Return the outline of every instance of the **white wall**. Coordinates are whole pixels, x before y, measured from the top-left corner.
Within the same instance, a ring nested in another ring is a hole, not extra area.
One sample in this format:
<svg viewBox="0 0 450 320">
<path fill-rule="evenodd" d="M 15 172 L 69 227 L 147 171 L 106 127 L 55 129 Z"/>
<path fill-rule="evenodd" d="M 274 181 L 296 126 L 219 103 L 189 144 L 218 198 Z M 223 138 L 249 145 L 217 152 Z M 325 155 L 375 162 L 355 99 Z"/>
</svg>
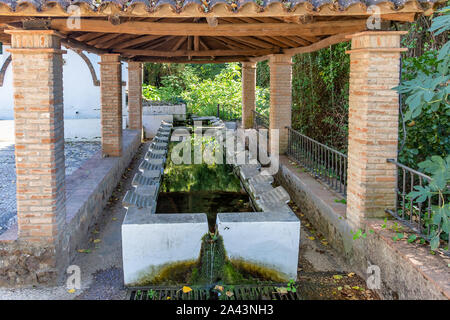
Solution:
<svg viewBox="0 0 450 320">
<path fill-rule="evenodd" d="M 100 115 L 100 87 L 94 86 L 91 74 L 88 67 L 82 58 L 76 53 L 65 48 L 68 52 L 63 57 L 65 61 L 63 69 L 64 101 L 64 118 L 78 121 L 65 121 L 66 138 L 80 138 L 89 139 L 95 136 L 99 136 L 100 128 L 92 127 L 99 123 Z M 0 89 L 0 120 L 13 120 L 14 116 L 13 111 L 12 65 L 12 64 L 10 64 L 5 75 L 3 86 Z M 100 56 L 84 52 L 90 60 L 96 72 L 97 77 L 100 81 Z M 128 76 L 127 63 L 122 63 L 122 80 L 128 82 Z M 7 51 L 9 47 L 5 46 L 2 55 L 0 55 L 0 68 L 9 55 Z M 127 110 L 125 97 L 127 87 L 123 86 L 123 114 L 127 116 Z M 80 121 L 82 119 L 89 119 L 92 121 Z M 5 125 L 2 130 L 8 130 Z M 92 119 L 99 119 L 93 122 Z"/>
</svg>

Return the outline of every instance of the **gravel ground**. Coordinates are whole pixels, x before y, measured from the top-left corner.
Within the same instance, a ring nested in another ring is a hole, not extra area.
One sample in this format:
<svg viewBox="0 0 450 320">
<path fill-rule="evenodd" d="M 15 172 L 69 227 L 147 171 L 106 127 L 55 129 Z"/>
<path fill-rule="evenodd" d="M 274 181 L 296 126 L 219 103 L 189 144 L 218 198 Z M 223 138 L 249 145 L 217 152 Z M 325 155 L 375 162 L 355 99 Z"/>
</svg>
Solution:
<svg viewBox="0 0 450 320">
<path fill-rule="evenodd" d="M 15 223 L 17 218 L 16 197 L 16 183 L 15 164 L 14 145 L 8 142 L 0 142 L 0 235 Z M 101 142 L 66 142 L 65 145 L 66 169 L 66 176 L 70 175 L 82 165 L 85 161 L 91 157 L 101 149 Z"/>
<path fill-rule="evenodd" d="M 131 182 L 134 175 L 138 170 L 139 163 L 148 148 L 148 144 L 143 144 L 130 165 L 123 175 L 123 179 L 119 183 L 109 200 L 97 224 L 91 228 L 90 240 L 84 246 L 85 251 L 77 253 L 72 264 L 80 267 L 81 273 L 81 289 L 74 292 L 69 292 L 65 284 L 53 287 L 18 288 L 14 289 L 0 288 L 0 300 L 83 300 L 122 300 L 126 298 L 127 291 L 123 284 L 121 233 L 121 225 L 126 212 L 121 203 L 123 197 L 126 191 L 131 188 Z"/>
</svg>

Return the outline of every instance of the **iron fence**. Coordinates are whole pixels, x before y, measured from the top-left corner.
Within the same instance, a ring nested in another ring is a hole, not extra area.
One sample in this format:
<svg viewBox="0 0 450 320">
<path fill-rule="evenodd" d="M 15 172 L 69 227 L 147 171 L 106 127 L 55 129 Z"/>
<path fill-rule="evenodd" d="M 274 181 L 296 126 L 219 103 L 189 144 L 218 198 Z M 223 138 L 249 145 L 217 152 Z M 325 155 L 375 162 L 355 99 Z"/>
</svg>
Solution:
<svg viewBox="0 0 450 320">
<path fill-rule="evenodd" d="M 429 239 L 432 234 L 437 231 L 431 222 L 433 206 L 442 206 L 442 199 L 438 194 L 430 196 L 422 203 L 415 202 L 408 196 L 408 192 L 415 191 L 414 186 L 424 186 L 432 181 L 432 178 L 427 175 L 406 166 L 392 159 L 387 159 L 387 162 L 395 164 L 398 172 L 397 177 L 397 183 L 395 205 L 394 210 L 390 209 L 386 209 L 386 212 L 402 222 L 423 238 Z M 447 248 L 449 245 L 449 241 L 447 238 Z M 446 254 L 449 254 L 448 248 Z"/>
<path fill-rule="evenodd" d="M 253 110 L 254 120 L 254 128 L 265 127 L 263 128 L 269 129 L 269 117 L 265 116 L 258 112 Z"/>
<path fill-rule="evenodd" d="M 346 197 L 347 185 L 347 155 L 344 154 L 304 135 L 295 130 L 290 127 L 286 127 L 288 130 L 288 144 L 287 153 L 292 159 L 300 164 L 306 169 L 310 171 L 316 178 L 321 180 L 329 185 L 334 190 Z"/>
</svg>

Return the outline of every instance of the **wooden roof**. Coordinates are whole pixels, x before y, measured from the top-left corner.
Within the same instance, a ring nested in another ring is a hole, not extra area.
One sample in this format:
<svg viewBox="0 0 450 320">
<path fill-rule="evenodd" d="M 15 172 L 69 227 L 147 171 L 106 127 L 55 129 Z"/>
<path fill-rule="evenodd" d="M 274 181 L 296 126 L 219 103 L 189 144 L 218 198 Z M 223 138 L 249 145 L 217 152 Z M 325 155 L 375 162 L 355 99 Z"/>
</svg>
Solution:
<svg viewBox="0 0 450 320">
<path fill-rule="evenodd" d="M 414 21 L 416 15 L 433 6 L 434 0 L 413 1 L 409 0 L 255 0 L 133 0 L 130 1 L 112 0 L 97 1 L 93 6 L 92 0 L 0 0 L 0 42 L 9 43 L 9 36 L 2 31 L 8 28 L 29 29 L 51 29 L 59 31 L 63 36 L 63 44 L 69 47 L 96 53 L 120 53 L 124 59 L 137 61 L 195 63 L 242 61 L 256 61 L 275 53 L 291 54 L 314 51 L 338 42 L 345 41 L 345 35 L 365 30 L 368 15 L 367 7 L 377 3 L 383 21 Z M 80 28 L 74 28 L 68 19 L 75 14 L 79 15 L 81 20 Z"/>
</svg>

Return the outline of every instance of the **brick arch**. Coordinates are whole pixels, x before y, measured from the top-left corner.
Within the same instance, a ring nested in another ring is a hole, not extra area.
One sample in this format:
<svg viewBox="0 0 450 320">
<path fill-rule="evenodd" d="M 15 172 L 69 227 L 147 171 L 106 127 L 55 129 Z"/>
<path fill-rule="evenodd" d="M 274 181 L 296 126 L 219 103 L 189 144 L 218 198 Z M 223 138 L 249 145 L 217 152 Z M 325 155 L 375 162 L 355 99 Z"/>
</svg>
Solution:
<svg viewBox="0 0 450 320">
<path fill-rule="evenodd" d="M 12 60 L 11 56 L 10 54 L 6 60 L 5 60 L 1 69 L 0 70 L 0 87 L 2 87 L 4 82 L 4 78 L 8 67 L 10 64 Z"/>
<path fill-rule="evenodd" d="M 91 62 L 87 56 L 82 52 L 77 50 L 73 50 L 84 60 L 91 74 L 92 79 L 94 87 L 95 86 L 100 86 L 100 81 L 99 81 L 94 68 Z M 4 62 L 1 69 L 0 70 L 0 87 L 2 87 L 4 82 L 4 79 L 7 69 L 11 63 L 12 59 L 10 54 L 7 59 Z"/>
<path fill-rule="evenodd" d="M 100 86 L 100 81 L 99 81 L 94 68 L 90 60 L 83 52 L 78 50 L 74 50 L 84 61 L 86 64 L 91 74 L 92 79 L 94 87 L 95 86 Z"/>
</svg>

